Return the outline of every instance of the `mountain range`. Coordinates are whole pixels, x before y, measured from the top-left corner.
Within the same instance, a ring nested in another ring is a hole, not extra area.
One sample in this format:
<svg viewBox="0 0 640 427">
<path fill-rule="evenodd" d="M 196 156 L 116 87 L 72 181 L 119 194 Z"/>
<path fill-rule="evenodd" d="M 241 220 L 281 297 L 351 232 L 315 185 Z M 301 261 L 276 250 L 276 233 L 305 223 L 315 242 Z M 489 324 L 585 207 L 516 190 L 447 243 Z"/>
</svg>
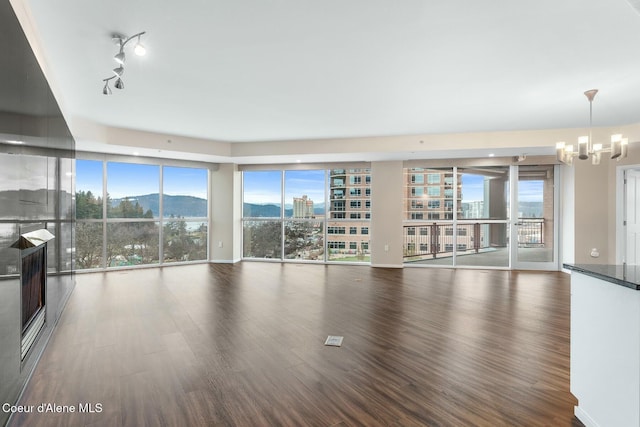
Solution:
<svg viewBox="0 0 640 427">
<path fill-rule="evenodd" d="M 164 204 L 163 208 L 165 217 L 205 217 L 207 216 L 207 200 L 201 198 L 190 196 L 182 196 L 164 195 Z M 244 203 L 244 217 L 280 217 L 280 206 L 272 204 L 262 204 Z M 158 193 L 144 195 L 134 196 L 126 198 L 133 203 L 138 202 L 145 212 L 150 209 L 155 217 L 159 217 L 159 197 Z M 324 204 L 314 205 L 314 213 L 318 215 L 324 214 Z M 125 198 L 113 198 L 111 201 L 112 208 L 118 206 Z M 285 217 L 290 217 L 293 213 L 293 208 L 285 206 Z"/>
<path fill-rule="evenodd" d="M 198 197 L 178 195 L 180 196 L 166 195 L 165 193 L 163 203 L 164 217 L 206 217 L 208 211 L 207 200 Z M 126 198 L 133 203 L 138 202 L 144 211 L 152 210 L 154 217 L 159 217 L 159 193 L 145 195 L 135 196 Z M 119 198 L 117 199 L 111 199 L 112 208 L 118 206 L 125 198 Z"/>
</svg>

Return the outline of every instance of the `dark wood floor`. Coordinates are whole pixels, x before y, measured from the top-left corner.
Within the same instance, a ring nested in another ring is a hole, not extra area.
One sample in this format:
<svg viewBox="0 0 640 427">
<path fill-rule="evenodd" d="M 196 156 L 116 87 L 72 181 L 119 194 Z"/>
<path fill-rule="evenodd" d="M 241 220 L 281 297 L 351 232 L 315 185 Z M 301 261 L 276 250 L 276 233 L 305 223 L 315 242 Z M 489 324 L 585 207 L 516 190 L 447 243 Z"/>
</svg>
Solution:
<svg viewBox="0 0 640 427">
<path fill-rule="evenodd" d="M 11 426 L 436 426 L 579 426 L 572 413 L 576 401 L 569 391 L 569 347 L 570 303 L 569 276 L 561 273 L 433 269 L 381 269 L 366 267 L 247 262 L 234 265 L 198 265 L 77 275 L 77 285 L 59 325 L 21 401 L 23 405 L 47 403 L 76 406 L 80 402 L 102 404 L 102 413 L 33 414 L 13 416 Z M 343 347 L 325 347 L 324 340 L 327 335 L 344 335 Z"/>
</svg>

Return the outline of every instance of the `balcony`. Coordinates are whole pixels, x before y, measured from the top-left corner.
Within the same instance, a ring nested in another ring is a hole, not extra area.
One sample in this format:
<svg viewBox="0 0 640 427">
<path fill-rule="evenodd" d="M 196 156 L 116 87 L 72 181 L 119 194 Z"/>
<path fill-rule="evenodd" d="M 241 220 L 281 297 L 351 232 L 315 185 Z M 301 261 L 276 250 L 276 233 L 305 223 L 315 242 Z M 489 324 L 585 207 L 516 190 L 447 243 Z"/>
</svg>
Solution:
<svg viewBox="0 0 640 427">
<path fill-rule="evenodd" d="M 451 264 L 453 256 L 453 249 L 455 244 L 458 258 L 457 265 L 472 265 L 505 266 L 508 261 L 508 246 L 509 240 L 507 223 L 488 223 L 458 224 L 454 232 L 453 222 L 441 223 L 434 222 L 412 225 L 404 225 L 403 230 L 403 253 L 404 261 L 408 263 L 445 264 Z M 550 253 L 545 240 L 545 218 L 518 218 L 517 231 L 518 258 L 527 261 L 546 261 Z M 475 261 L 469 256 L 474 254 Z"/>
</svg>

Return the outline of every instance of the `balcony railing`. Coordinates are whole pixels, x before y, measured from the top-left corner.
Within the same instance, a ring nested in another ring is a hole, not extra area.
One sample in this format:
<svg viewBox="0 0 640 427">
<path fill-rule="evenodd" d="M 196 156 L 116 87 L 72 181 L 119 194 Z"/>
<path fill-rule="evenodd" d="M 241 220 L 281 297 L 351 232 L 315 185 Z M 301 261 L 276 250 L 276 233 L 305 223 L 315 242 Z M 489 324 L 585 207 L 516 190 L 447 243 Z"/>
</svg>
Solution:
<svg viewBox="0 0 640 427">
<path fill-rule="evenodd" d="M 454 236 L 454 228 L 452 223 L 432 223 L 432 224 L 404 226 L 404 258 L 437 258 L 452 255 L 455 244 L 458 251 L 465 252 L 471 251 L 478 252 L 482 249 L 488 246 L 480 223 L 472 224 L 459 224 L 456 229 L 457 236 Z"/>
<path fill-rule="evenodd" d="M 413 260 L 448 257 L 453 255 L 455 245 L 457 252 L 466 254 L 477 253 L 496 247 L 506 247 L 508 243 L 507 223 L 471 223 L 459 224 L 454 228 L 452 223 L 434 223 L 429 224 L 413 225 L 407 225 L 403 226 L 404 258 Z M 544 228 L 545 222 L 544 218 L 518 218 L 518 247 L 544 247 Z"/>
<path fill-rule="evenodd" d="M 545 218 L 519 218 L 517 223 L 518 227 L 518 247 L 543 247 L 545 243 L 544 232 Z"/>
</svg>

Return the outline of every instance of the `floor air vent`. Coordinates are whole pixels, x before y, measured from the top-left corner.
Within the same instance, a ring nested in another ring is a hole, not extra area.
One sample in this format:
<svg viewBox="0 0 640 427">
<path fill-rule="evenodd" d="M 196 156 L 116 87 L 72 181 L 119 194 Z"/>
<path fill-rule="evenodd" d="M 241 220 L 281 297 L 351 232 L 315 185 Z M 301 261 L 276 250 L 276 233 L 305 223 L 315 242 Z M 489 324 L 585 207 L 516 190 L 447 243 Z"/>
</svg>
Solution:
<svg viewBox="0 0 640 427">
<path fill-rule="evenodd" d="M 340 347 L 342 344 L 343 340 L 343 336 L 333 336 L 329 335 L 324 344 L 326 346 L 333 346 Z"/>
</svg>

